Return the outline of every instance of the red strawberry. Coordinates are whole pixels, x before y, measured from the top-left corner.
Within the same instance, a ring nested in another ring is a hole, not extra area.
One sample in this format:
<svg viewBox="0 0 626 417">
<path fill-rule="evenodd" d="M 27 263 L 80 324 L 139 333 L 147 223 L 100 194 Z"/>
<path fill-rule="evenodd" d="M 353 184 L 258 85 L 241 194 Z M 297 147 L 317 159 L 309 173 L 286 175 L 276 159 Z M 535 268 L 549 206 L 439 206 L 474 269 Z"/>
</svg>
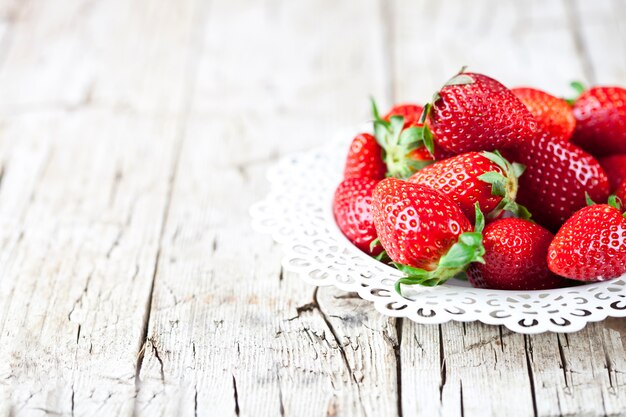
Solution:
<svg viewBox="0 0 626 417">
<path fill-rule="evenodd" d="M 614 155 L 599 159 L 599 161 L 604 170 L 607 175 L 612 190 L 616 190 L 626 179 L 626 154 L 619 155 Z"/>
<path fill-rule="evenodd" d="M 473 151 L 494 150 L 524 142 L 533 137 L 536 129 L 536 121 L 526 107 L 512 92 L 497 81 L 482 74 L 460 72 L 455 76 L 434 96 L 432 105 L 426 105 L 427 126 L 421 135 L 424 144 L 428 147 L 433 140 L 436 145 L 454 154 L 459 154 Z"/>
<path fill-rule="evenodd" d="M 518 188 L 518 178 L 524 170 L 523 166 L 517 163 L 511 164 L 498 153 L 484 152 L 471 152 L 442 160 L 426 167 L 411 176 L 407 181 L 424 185 L 437 190 L 448 196 L 456 203 L 471 222 L 475 221 L 475 204 L 478 203 L 482 212 L 487 213 L 489 218 L 497 218 L 504 210 L 512 212 L 519 217 L 529 218 L 530 214 L 526 209 L 515 202 Z"/>
<path fill-rule="evenodd" d="M 372 99 L 372 109 L 374 121 L 374 129 L 376 140 L 384 151 L 384 159 L 388 172 L 388 176 L 399 178 L 407 178 L 413 173 L 433 162 L 434 147 L 427 149 L 423 144 L 419 136 L 422 129 L 420 118 L 422 111 L 422 107 L 418 105 L 408 104 L 394 106 L 384 118 L 380 117 L 375 103 Z"/>
<path fill-rule="evenodd" d="M 601 156 L 622 153 L 626 153 L 626 89 L 615 87 L 595 87 L 584 92 L 574 103 L 573 112 L 577 122 L 572 141 L 594 155 Z"/>
<path fill-rule="evenodd" d="M 354 138 L 350 146 L 347 157 L 344 172 L 344 179 L 351 178 L 365 178 L 381 180 L 385 177 L 387 169 L 382 158 L 382 149 L 378 144 L 372 135 L 365 133 L 361 133 Z"/>
<path fill-rule="evenodd" d="M 467 273 L 469 281 L 474 287 L 509 290 L 533 290 L 554 288 L 563 286 L 566 280 L 553 274 L 548 268 L 546 257 L 553 236 L 550 232 L 538 225 L 527 220 L 508 218 L 495 221 L 487 226 L 483 233 L 483 242 L 485 249 L 484 264 L 475 263 L 470 266 Z"/>
<path fill-rule="evenodd" d="M 441 283 L 460 272 L 471 262 L 482 260 L 481 256 L 484 252 L 481 242 L 482 238 L 480 234 L 484 220 L 480 215 L 476 232 L 472 232 L 472 225 L 455 203 L 448 197 L 438 191 L 422 185 L 411 183 L 393 178 L 387 178 L 377 185 L 373 193 L 373 209 L 374 223 L 381 243 L 388 255 L 402 272 L 409 276 L 399 280 L 396 285 L 398 291 L 401 284 L 419 284 L 431 286 Z"/>
<path fill-rule="evenodd" d="M 527 167 L 519 181 L 519 187 L 517 201 L 527 207 L 533 215 L 533 219 L 543 226 L 554 232 L 576 211 L 586 205 L 585 192 L 589 194 L 594 200 L 606 200 L 609 193 L 609 186 L 607 177 L 597 160 L 576 146 L 568 142 L 556 141 L 547 137 L 538 136 L 519 146 L 513 154 L 512 160 L 523 164 Z"/>
<path fill-rule="evenodd" d="M 333 210 L 336 221 L 340 229 L 349 240 L 362 251 L 372 255 L 377 255 L 383 249 L 379 246 L 370 251 L 370 245 L 377 237 L 376 231 L 374 226 L 372 212 L 372 193 L 378 181 L 366 178 L 349 178 L 340 183 L 335 193 L 333 203 Z"/>
<path fill-rule="evenodd" d="M 568 141 L 571 137 L 576 125 L 576 121 L 573 114 L 571 106 L 564 100 L 537 89 L 531 88 L 515 88 L 511 90 L 519 100 L 523 102 L 537 121 L 537 134 L 544 135 L 556 140 Z"/>
<path fill-rule="evenodd" d="M 622 208 L 616 198 L 611 197 L 608 204 L 597 204 L 586 207 L 575 213 L 563 226 L 556 235 L 549 248 L 548 255 L 548 264 L 551 271 L 559 275 L 569 278 L 582 281 L 602 281 L 618 277 L 626 272 L 626 213 L 622 215 Z"/>
</svg>

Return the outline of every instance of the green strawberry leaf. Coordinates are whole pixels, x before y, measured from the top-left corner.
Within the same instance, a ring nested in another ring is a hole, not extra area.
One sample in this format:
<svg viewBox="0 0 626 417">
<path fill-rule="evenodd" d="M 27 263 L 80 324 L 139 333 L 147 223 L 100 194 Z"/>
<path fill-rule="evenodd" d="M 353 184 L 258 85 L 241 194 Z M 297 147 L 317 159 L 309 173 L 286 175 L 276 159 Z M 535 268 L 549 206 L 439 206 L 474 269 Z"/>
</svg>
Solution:
<svg viewBox="0 0 626 417">
<path fill-rule="evenodd" d="M 379 112 L 375 101 L 373 97 L 370 97 L 371 107 L 373 117 L 374 121 L 380 121 L 382 120 L 379 114 Z"/>
<path fill-rule="evenodd" d="M 415 279 L 420 278 L 424 278 L 429 276 L 430 272 L 423 269 L 417 268 L 402 264 L 393 262 L 393 265 L 399 270 L 404 273 L 409 277 Z"/>
<path fill-rule="evenodd" d="M 432 156 L 434 157 L 435 155 L 435 149 L 434 138 L 431 131 L 430 130 L 427 125 L 422 126 L 423 143 L 424 145 Z"/>
<path fill-rule="evenodd" d="M 399 139 L 404 127 L 404 117 L 399 115 L 394 115 L 390 117 L 390 123 L 392 136 L 394 140 L 392 144 L 399 144 Z"/>
<path fill-rule="evenodd" d="M 492 195 L 496 196 L 505 197 L 507 193 L 506 188 L 507 178 L 503 175 L 497 172 L 488 172 L 479 176 L 478 179 L 484 182 L 492 185 Z"/>
<path fill-rule="evenodd" d="M 524 206 L 516 202 L 507 200 L 502 200 L 505 201 L 504 208 L 503 206 L 502 210 L 511 212 L 516 217 L 520 219 L 527 220 L 531 220 L 532 215 L 528 209 Z"/>
<path fill-rule="evenodd" d="M 440 259 L 438 268 L 462 269 L 463 268 L 472 262 L 477 262 L 484 263 L 483 257 L 485 250 L 482 244 L 482 237 L 481 233 L 475 232 L 465 232 L 459 236 L 459 239 L 441 259 Z"/>
<path fill-rule="evenodd" d="M 459 73 L 448 81 L 444 86 L 449 86 L 464 85 L 473 84 L 475 81 L 472 77 L 463 73 Z"/>
<path fill-rule="evenodd" d="M 591 198 L 587 192 L 585 192 L 585 197 L 587 206 L 591 206 L 596 204 Z"/>
<path fill-rule="evenodd" d="M 427 103 L 424 107 L 421 115 L 420 116 L 419 123 L 421 124 L 425 124 L 426 122 L 426 120 L 429 114 L 432 109 L 432 105 L 431 103 Z"/>
<path fill-rule="evenodd" d="M 576 97 L 570 98 L 564 98 L 564 99 L 569 105 L 573 106 L 580 95 L 582 95 L 586 89 L 584 85 L 584 84 L 579 81 L 573 81 L 569 84 L 574 90 L 576 93 Z"/>
<path fill-rule="evenodd" d="M 579 81 L 572 81 L 570 84 L 570 85 L 580 96 L 583 92 L 584 94 L 585 89 L 586 89 L 583 83 Z"/>
<path fill-rule="evenodd" d="M 386 251 L 383 250 L 382 252 L 374 257 L 377 261 L 387 264 L 391 261 L 391 260 Z"/>
<path fill-rule="evenodd" d="M 399 144 L 405 146 L 412 146 L 414 150 L 421 145 L 423 133 L 421 128 L 417 127 L 411 127 L 404 130 L 400 135 Z"/>
<path fill-rule="evenodd" d="M 520 163 L 515 162 L 511 164 L 512 171 L 515 177 L 518 178 L 525 172 L 526 168 L 526 166 Z"/>
<path fill-rule="evenodd" d="M 387 142 L 387 138 L 389 134 L 389 125 L 380 121 L 374 121 L 374 135 L 377 142 L 383 149 L 386 149 L 388 145 Z"/>
<path fill-rule="evenodd" d="M 620 211 L 622 210 L 622 204 L 621 199 L 620 199 L 615 195 L 613 194 L 608 197 L 608 205 Z"/>
<path fill-rule="evenodd" d="M 485 226 L 485 219 L 484 215 L 481 210 L 478 202 L 476 203 L 475 204 L 475 221 L 474 232 L 481 233 L 481 235 L 483 231 Z"/>
<path fill-rule="evenodd" d="M 511 168 L 511 164 L 501 155 L 499 151 L 488 152 L 486 151 L 481 153 L 484 157 L 490 160 L 498 165 L 503 171 L 508 172 Z"/>
</svg>

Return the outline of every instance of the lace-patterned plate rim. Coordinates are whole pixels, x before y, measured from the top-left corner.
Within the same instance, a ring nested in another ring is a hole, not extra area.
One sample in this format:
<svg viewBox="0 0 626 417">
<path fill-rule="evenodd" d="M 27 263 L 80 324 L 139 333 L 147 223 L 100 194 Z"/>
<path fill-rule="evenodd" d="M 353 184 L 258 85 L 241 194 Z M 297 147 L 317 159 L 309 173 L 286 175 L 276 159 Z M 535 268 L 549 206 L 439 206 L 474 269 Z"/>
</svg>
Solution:
<svg viewBox="0 0 626 417">
<path fill-rule="evenodd" d="M 465 322 L 478 321 L 493 325 L 502 325 L 515 332 L 530 334 L 546 332 L 572 332 L 580 330 L 589 322 L 601 321 L 607 317 L 626 317 L 626 275 L 613 280 L 551 290 L 527 291 L 506 291 L 473 288 L 466 282 L 455 279 L 437 287 L 405 287 L 404 296 L 397 294 L 392 286 L 402 273 L 368 256 L 349 242 L 336 225 L 332 211 L 332 199 L 336 185 L 341 181 L 343 161 L 348 145 L 345 141 L 336 141 L 316 149 L 284 157 L 268 171 L 270 194 L 250 209 L 254 230 L 270 234 L 284 249 L 283 266 L 286 270 L 298 273 L 303 280 L 317 286 L 334 286 L 344 291 L 357 293 L 362 298 L 373 302 L 378 312 L 393 317 L 404 317 L 423 324 L 441 324 L 452 320 Z"/>
</svg>

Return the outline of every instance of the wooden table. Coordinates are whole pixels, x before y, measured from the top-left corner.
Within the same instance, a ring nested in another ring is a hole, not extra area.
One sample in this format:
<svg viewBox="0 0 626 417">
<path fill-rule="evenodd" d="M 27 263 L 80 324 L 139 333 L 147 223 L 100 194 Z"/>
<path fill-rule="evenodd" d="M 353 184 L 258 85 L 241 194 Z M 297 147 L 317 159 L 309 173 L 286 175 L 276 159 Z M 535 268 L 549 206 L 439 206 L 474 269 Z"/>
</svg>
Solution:
<svg viewBox="0 0 626 417">
<path fill-rule="evenodd" d="M 269 191 L 264 172 L 280 155 L 321 145 L 338 129 L 368 120 L 368 95 L 376 96 L 383 107 L 403 99 L 423 102 L 462 65 L 490 74 L 511 86 L 530 84 L 567 96 L 569 80 L 626 84 L 626 1 L 406 0 L 199 1 L 193 0 L 0 0 L 0 416 L 405 416 L 614 416 L 626 414 L 626 321 L 611 318 L 574 334 L 525 336 L 477 323 L 426 326 L 380 316 L 369 303 L 331 288 L 313 288 L 280 269 L 280 247 L 251 230 L 247 208 Z"/>
</svg>

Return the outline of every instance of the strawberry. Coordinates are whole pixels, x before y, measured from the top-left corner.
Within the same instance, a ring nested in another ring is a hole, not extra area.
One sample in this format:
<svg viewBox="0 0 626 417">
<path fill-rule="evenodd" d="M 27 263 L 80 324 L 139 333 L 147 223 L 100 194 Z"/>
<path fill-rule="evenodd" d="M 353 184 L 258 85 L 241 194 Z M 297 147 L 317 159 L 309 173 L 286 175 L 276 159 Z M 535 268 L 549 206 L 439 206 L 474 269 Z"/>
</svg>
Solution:
<svg viewBox="0 0 626 417">
<path fill-rule="evenodd" d="M 407 178 L 415 172 L 433 162 L 435 152 L 434 147 L 426 148 L 419 136 L 421 129 L 420 117 L 422 112 L 422 107 L 418 105 L 408 104 L 394 106 L 388 114 L 381 118 L 376 105 L 372 99 L 372 110 L 374 122 L 374 129 L 376 140 L 383 150 L 383 157 L 388 170 L 388 176 L 399 178 Z"/>
<path fill-rule="evenodd" d="M 537 134 L 545 135 L 553 139 L 567 141 L 570 139 L 575 128 L 576 122 L 571 107 L 566 100 L 561 99 L 540 90 L 532 88 L 515 88 L 511 90 L 520 101 L 524 104 L 535 118 L 537 122 Z"/>
<path fill-rule="evenodd" d="M 587 151 L 597 156 L 604 156 L 613 154 L 626 153 L 626 89 L 615 87 L 595 87 L 584 92 L 574 101 L 573 112 L 577 122 L 572 141 Z"/>
<path fill-rule="evenodd" d="M 546 257 L 553 235 L 541 226 L 526 220 L 509 218 L 495 221 L 487 226 L 483 233 L 483 242 L 485 249 L 484 264 L 475 263 L 470 266 L 467 272 L 469 281 L 474 287 L 509 290 L 532 290 L 556 288 L 565 285 L 565 280 L 551 272 L 548 268 Z"/>
<path fill-rule="evenodd" d="M 557 233 L 548 250 L 548 266 L 552 272 L 567 278 L 583 281 L 602 281 L 618 277 L 626 272 L 626 213 L 622 214 L 623 208 L 618 200 L 613 196 L 609 200 L 609 204 L 595 204 L 584 208 L 576 212 L 562 227 Z"/>
<path fill-rule="evenodd" d="M 600 163 L 608 177 L 611 188 L 614 192 L 626 179 L 626 154 L 622 154 L 620 155 L 615 155 L 606 157 L 599 159 Z"/>
<path fill-rule="evenodd" d="M 518 177 L 524 172 L 524 166 L 516 163 L 511 164 L 497 152 L 471 152 L 439 161 L 422 169 L 409 178 L 409 182 L 424 185 L 437 190 L 448 196 L 456 203 L 471 222 L 475 222 L 475 204 L 478 203 L 482 213 L 488 213 L 487 218 L 497 218 L 504 210 L 512 212 L 519 217 L 529 218 L 530 214 L 526 209 L 515 202 L 518 186 Z"/>
<path fill-rule="evenodd" d="M 384 179 L 387 169 L 382 158 L 382 149 L 378 144 L 373 136 L 367 133 L 361 133 L 354 138 L 350 146 L 346 160 L 344 172 L 344 179 L 353 178 L 367 178 L 379 180 Z"/>
<path fill-rule="evenodd" d="M 425 105 L 424 115 L 427 123 L 418 136 L 427 147 L 432 148 L 433 143 L 454 155 L 472 151 L 495 150 L 526 141 L 534 136 L 537 124 L 533 116 L 526 107 L 512 92 L 497 81 L 482 74 L 461 72 L 448 81 L 441 90 L 434 95 L 432 104 Z"/>
<path fill-rule="evenodd" d="M 517 201 L 527 207 L 533 215 L 533 220 L 550 230 L 554 232 L 576 211 L 586 205 L 585 195 L 586 191 L 595 200 L 606 200 L 609 193 L 609 186 L 607 177 L 597 160 L 576 146 L 571 143 L 551 139 L 544 136 L 538 136 L 520 145 L 512 154 L 512 159 L 527 166 L 524 175 L 520 177 Z"/>
<path fill-rule="evenodd" d="M 370 250 L 370 246 L 377 236 L 373 221 L 372 210 L 372 193 L 378 181 L 367 178 L 348 178 L 341 182 L 337 188 L 334 196 L 333 205 L 333 211 L 338 226 L 345 236 L 356 246 L 362 251 L 375 256 L 383 249 L 379 246 Z"/>
<path fill-rule="evenodd" d="M 482 260 L 481 256 L 484 252 L 481 233 L 484 220 L 481 213 L 478 217 L 476 229 L 473 233 L 471 224 L 456 204 L 447 196 L 431 188 L 393 178 L 388 178 L 381 181 L 374 189 L 372 207 L 375 227 L 382 245 L 396 267 L 408 276 L 396 282 L 396 288 L 399 292 L 401 284 L 419 284 L 429 286 L 437 285 L 464 270 L 469 263 Z"/>
</svg>

